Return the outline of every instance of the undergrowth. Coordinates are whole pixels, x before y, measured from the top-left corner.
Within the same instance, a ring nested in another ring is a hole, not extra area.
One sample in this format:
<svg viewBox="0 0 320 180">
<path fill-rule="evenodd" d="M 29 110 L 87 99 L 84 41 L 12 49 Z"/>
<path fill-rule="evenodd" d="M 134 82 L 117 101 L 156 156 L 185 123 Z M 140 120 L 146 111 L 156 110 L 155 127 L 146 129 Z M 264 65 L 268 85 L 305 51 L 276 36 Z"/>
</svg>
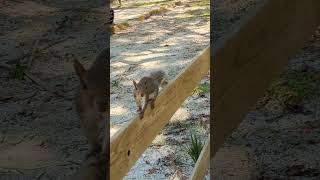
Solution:
<svg viewBox="0 0 320 180">
<path fill-rule="evenodd" d="M 267 96 L 275 100 L 286 110 L 291 110 L 300 105 L 304 102 L 313 98 L 316 94 L 318 90 L 319 86 L 319 80 L 317 77 L 319 73 L 315 72 L 305 71 L 306 72 L 298 71 L 291 71 L 293 72 L 288 72 L 281 75 L 279 79 L 273 82 L 271 86 L 267 92 Z"/>
<path fill-rule="evenodd" d="M 210 92 L 210 84 L 208 83 L 202 83 L 204 84 L 200 84 L 199 86 L 194 89 L 193 94 L 195 94 L 201 96 Z"/>
<path fill-rule="evenodd" d="M 193 134 L 190 135 L 190 139 L 191 141 L 187 144 L 189 145 L 183 146 L 183 147 L 185 151 L 192 159 L 194 163 L 194 165 L 197 161 L 199 157 L 204 146 L 204 144 L 200 139 L 200 137 Z"/>
</svg>

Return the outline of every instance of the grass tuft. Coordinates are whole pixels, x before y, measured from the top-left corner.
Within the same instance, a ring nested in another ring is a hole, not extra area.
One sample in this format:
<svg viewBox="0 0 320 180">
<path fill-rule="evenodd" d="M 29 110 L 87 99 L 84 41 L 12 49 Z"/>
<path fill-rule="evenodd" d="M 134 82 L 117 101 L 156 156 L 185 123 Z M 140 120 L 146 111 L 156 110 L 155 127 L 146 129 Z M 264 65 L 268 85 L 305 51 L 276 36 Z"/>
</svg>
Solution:
<svg viewBox="0 0 320 180">
<path fill-rule="evenodd" d="M 199 86 L 194 89 L 193 94 L 195 94 L 201 96 L 210 92 L 210 84 L 208 83 L 202 83 L 204 84 L 200 84 Z"/>
<path fill-rule="evenodd" d="M 200 139 L 200 138 L 196 136 L 191 134 L 190 136 L 191 142 L 190 140 L 189 144 L 190 145 L 184 146 L 183 147 L 185 151 L 192 159 L 194 163 L 194 165 L 197 161 L 199 157 L 204 146 L 204 144 Z"/>
<path fill-rule="evenodd" d="M 120 80 L 118 79 L 114 80 L 112 80 L 112 88 L 118 88 L 120 84 Z"/>
<path fill-rule="evenodd" d="M 273 82 L 271 86 L 267 91 L 267 96 L 279 102 L 279 103 L 285 110 L 289 110 L 295 107 L 300 105 L 304 101 L 309 100 L 317 94 L 319 81 L 316 77 L 318 73 L 312 72 L 304 72 L 294 71 L 290 72 L 284 74 L 277 80 Z"/>
</svg>

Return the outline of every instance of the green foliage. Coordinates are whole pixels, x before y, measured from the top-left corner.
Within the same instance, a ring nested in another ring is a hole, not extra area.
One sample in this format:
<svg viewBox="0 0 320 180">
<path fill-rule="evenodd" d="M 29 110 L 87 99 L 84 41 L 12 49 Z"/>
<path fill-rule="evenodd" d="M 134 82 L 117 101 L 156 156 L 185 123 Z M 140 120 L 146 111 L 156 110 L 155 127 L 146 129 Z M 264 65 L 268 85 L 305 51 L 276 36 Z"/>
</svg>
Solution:
<svg viewBox="0 0 320 180">
<path fill-rule="evenodd" d="M 189 142 L 189 145 L 185 146 L 183 146 L 183 147 L 185 151 L 192 159 L 195 164 L 196 162 L 199 157 L 202 150 L 204 146 L 204 144 L 200 139 L 199 137 L 191 134 L 190 136 L 191 142 Z"/>
<path fill-rule="evenodd" d="M 118 79 L 114 80 L 112 80 L 112 87 L 114 88 L 118 88 L 120 84 L 120 80 Z"/>
<path fill-rule="evenodd" d="M 308 100 L 313 97 L 318 90 L 318 81 L 315 77 L 315 73 L 311 72 L 303 72 L 293 71 L 295 72 L 290 72 L 282 75 L 278 80 L 274 82 L 268 90 L 267 93 L 268 96 L 278 101 L 284 108 L 289 109 L 294 106 L 297 105 L 301 104 L 303 101 Z"/>
<path fill-rule="evenodd" d="M 197 87 L 194 89 L 193 94 L 195 94 L 200 95 L 200 96 L 210 92 L 210 84 L 208 83 L 204 83 L 202 84 L 201 84 Z"/>
</svg>

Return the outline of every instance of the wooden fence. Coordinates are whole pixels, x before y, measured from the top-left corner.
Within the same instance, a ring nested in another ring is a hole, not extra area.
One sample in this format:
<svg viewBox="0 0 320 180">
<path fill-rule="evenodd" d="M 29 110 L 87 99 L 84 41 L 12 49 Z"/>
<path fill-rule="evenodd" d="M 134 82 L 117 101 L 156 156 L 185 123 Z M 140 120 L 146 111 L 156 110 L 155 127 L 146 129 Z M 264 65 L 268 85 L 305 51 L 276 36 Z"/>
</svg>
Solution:
<svg viewBox="0 0 320 180">
<path fill-rule="evenodd" d="M 296 53 L 304 44 L 320 23 L 320 0 L 269 0 L 252 14 L 227 38 L 213 46 L 213 50 L 210 57 L 210 47 L 207 48 L 196 57 L 188 67 L 173 80 L 169 84 L 160 94 L 152 111 L 148 108 L 145 113 L 144 119 L 135 118 L 118 131 L 111 139 L 110 156 L 110 180 L 119 180 L 123 178 L 158 134 L 165 126 L 184 101 L 192 92 L 204 75 L 211 69 L 211 88 L 214 92 L 211 96 L 211 104 L 213 108 L 211 119 L 211 134 L 204 147 L 193 171 L 191 179 L 202 180 L 209 165 L 209 156 L 213 157 L 229 135 L 236 129 L 250 109 L 263 94 L 273 79 L 278 76 Z M 212 150 L 210 150 L 210 137 Z M 212 63 L 210 68 L 210 58 Z"/>
<path fill-rule="evenodd" d="M 289 62 L 305 44 L 320 24 L 320 0 L 268 0 L 244 20 L 227 39 L 217 43 L 211 54 L 213 63 L 211 69 L 213 79 L 211 83 L 213 91 L 211 102 L 213 109 L 212 113 L 214 118 L 211 121 L 212 128 L 210 129 L 211 135 L 211 142 L 210 157 L 214 157 L 216 152 L 221 148 L 225 141 L 239 125 L 253 106 L 254 106 L 259 97 L 262 97 L 271 82 L 282 72 Z M 213 171 L 214 165 L 211 158 L 211 163 L 210 170 Z"/>
</svg>

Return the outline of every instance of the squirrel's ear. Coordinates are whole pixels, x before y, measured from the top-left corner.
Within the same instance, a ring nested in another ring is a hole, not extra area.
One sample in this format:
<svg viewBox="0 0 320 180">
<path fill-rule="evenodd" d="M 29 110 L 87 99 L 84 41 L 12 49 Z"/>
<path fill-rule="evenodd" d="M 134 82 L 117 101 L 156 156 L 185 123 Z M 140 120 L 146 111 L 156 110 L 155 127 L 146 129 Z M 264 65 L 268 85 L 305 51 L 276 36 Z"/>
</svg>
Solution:
<svg viewBox="0 0 320 180">
<path fill-rule="evenodd" d="M 85 81 L 85 77 L 87 72 L 85 68 L 82 65 L 77 59 L 74 59 L 73 61 L 73 65 L 76 73 L 80 80 L 80 83 L 82 87 L 86 88 L 87 86 L 86 82 Z"/>
<path fill-rule="evenodd" d="M 137 84 L 135 80 L 133 80 L 133 83 L 136 90 L 137 90 Z"/>
</svg>

